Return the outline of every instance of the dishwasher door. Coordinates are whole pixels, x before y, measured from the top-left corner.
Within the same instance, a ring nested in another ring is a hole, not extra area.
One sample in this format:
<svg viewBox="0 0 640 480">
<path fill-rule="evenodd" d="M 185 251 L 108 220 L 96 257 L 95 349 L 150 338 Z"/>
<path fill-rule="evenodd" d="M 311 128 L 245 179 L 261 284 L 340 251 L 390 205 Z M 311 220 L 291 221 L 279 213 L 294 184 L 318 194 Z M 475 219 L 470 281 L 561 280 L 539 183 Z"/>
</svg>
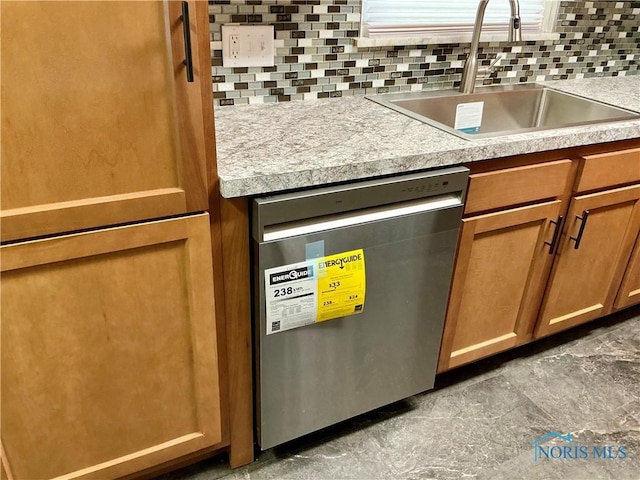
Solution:
<svg viewBox="0 0 640 480">
<path fill-rule="evenodd" d="M 468 169 L 457 167 L 448 169 L 256 199 L 253 208 L 256 369 L 256 397 L 258 442 L 263 450 L 365 412 L 433 388 L 468 175 Z M 319 293 L 295 285 L 313 285 L 306 276 L 319 275 L 317 267 L 329 258 L 355 259 L 360 254 L 362 285 L 355 288 L 364 301 L 355 306 L 354 314 L 319 322 L 313 320 Z M 282 281 L 281 296 L 267 283 L 272 281 Z M 294 288 L 285 288 L 290 279 Z"/>
</svg>

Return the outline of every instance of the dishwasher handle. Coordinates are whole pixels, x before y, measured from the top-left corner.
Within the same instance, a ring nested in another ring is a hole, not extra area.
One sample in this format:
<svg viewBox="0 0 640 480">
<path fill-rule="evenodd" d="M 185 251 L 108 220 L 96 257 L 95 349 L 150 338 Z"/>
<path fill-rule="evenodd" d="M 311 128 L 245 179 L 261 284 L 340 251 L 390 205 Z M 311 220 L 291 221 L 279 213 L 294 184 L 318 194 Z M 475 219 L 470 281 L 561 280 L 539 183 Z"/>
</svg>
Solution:
<svg viewBox="0 0 640 480">
<path fill-rule="evenodd" d="M 460 192 L 453 194 L 448 194 L 414 200 L 348 212 L 338 213 L 309 219 L 264 226 L 259 236 L 258 242 L 266 242 L 280 240 L 296 236 L 305 235 L 343 228 L 410 215 L 445 209 L 462 205 L 462 194 Z"/>
</svg>

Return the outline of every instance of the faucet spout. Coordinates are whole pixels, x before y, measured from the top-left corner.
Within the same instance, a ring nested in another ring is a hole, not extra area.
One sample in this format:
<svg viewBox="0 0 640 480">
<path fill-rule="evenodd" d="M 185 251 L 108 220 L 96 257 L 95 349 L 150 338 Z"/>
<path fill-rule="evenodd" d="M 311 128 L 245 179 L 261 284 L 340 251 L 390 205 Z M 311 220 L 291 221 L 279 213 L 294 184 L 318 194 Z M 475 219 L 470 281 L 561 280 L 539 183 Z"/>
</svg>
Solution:
<svg viewBox="0 0 640 480">
<path fill-rule="evenodd" d="M 520 13 L 519 3 L 518 0 L 509 0 L 511 11 L 511 16 L 509 25 L 508 42 L 518 42 L 522 41 L 522 33 Z"/>
<path fill-rule="evenodd" d="M 469 54 L 465 63 L 460 86 L 460 92 L 465 93 L 473 93 L 474 89 L 477 72 L 477 59 L 480 37 L 485 13 L 489 0 L 480 0 L 476 16 Z M 508 40 L 510 42 L 517 42 L 522 40 L 521 31 L 521 26 L 520 9 L 518 0 L 509 0 L 511 12 Z"/>
</svg>

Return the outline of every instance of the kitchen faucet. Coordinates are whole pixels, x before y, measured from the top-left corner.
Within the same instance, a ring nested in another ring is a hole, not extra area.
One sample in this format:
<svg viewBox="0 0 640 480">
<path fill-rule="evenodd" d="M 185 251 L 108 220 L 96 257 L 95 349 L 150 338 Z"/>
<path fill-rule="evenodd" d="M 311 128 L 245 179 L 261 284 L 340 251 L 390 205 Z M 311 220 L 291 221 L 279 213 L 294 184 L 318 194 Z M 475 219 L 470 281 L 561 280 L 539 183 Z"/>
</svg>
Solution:
<svg viewBox="0 0 640 480">
<path fill-rule="evenodd" d="M 477 60 L 478 48 L 485 11 L 488 4 L 489 0 L 480 0 L 477 12 L 471 43 L 470 51 L 464 66 L 460 87 L 460 92 L 465 93 L 473 93 L 477 72 Z M 511 17 L 509 25 L 509 31 L 508 42 L 521 41 L 521 28 L 520 9 L 518 0 L 509 0 L 511 11 Z"/>
</svg>

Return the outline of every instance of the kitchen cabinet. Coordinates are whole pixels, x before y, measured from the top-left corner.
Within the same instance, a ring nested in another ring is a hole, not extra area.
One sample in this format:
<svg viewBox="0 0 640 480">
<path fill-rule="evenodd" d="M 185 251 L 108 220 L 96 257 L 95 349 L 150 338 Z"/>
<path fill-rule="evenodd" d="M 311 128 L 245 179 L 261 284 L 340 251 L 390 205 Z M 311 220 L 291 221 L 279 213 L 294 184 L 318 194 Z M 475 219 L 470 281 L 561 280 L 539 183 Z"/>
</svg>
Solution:
<svg viewBox="0 0 640 480">
<path fill-rule="evenodd" d="M 201 49 L 197 37 L 209 34 L 208 30 L 199 32 L 195 19 L 196 1 L 189 2 L 191 17 L 188 24 L 183 18 L 181 2 L 94 2 L 4 1 L 0 3 L 2 38 L 1 52 L 2 94 L 2 179 L 1 196 L 2 241 L 6 241 L 197 211 L 207 210 L 207 174 L 201 86 L 210 87 L 210 67 L 203 69 L 198 59 L 210 51 Z M 190 33 L 194 75 L 193 83 L 186 78 L 184 27 Z"/>
<path fill-rule="evenodd" d="M 591 155 L 584 157 L 580 179 L 576 190 L 583 191 L 603 188 L 611 185 L 634 184 L 640 183 L 640 149 L 632 148 L 617 152 Z M 635 246 L 627 265 L 623 265 L 624 274 L 614 305 L 615 311 L 640 302 L 640 229 L 636 234 Z M 634 236 L 633 227 L 629 232 L 630 237 Z"/>
<path fill-rule="evenodd" d="M 630 259 L 623 279 L 614 305 L 615 309 L 621 309 L 635 304 L 640 303 L 640 233 L 636 240 L 634 249 Z"/>
<path fill-rule="evenodd" d="M 555 161 L 471 174 L 465 214 L 472 214 L 463 219 L 439 362 L 438 370 L 443 371 L 527 342 L 531 338 L 540 302 L 553 257 L 549 252 L 555 247 L 557 224 L 563 202 L 557 198 L 567 189 L 572 163 L 569 159 Z M 493 210 L 502 205 L 520 204 L 548 198 L 553 199 L 522 207 L 504 209 L 492 213 L 477 215 L 478 211 Z"/>
<path fill-rule="evenodd" d="M 617 149 L 612 145 L 566 151 L 566 159 L 544 161 L 544 155 L 516 157 L 475 166 L 471 176 L 439 361 L 439 373 L 447 370 L 602 316 L 640 301 L 640 248 L 637 244 L 640 228 L 640 149 L 631 141 L 631 148 Z"/>
<path fill-rule="evenodd" d="M 547 243 L 552 241 L 554 230 L 552 220 L 558 217 L 561 205 L 559 200 L 464 219 L 460 236 L 459 248 L 441 353 L 439 370 L 445 370 L 516 346 L 526 342 L 530 339 L 537 315 L 539 303 L 552 260 Z"/>
<path fill-rule="evenodd" d="M 15 243 L 2 247 L 2 326 L 1 349 L 2 373 L 2 432 L 3 464 L 11 478 L 112 478 L 127 475 L 222 442 L 221 397 L 208 214 L 186 217 Z"/>
<path fill-rule="evenodd" d="M 561 243 L 549 282 L 535 335 L 541 337 L 611 313 L 620 281 L 617 271 L 623 271 L 629 261 L 630 254 L 640 225 L 640 184 L 574 197 L 570 206 Z"/>
<path fill-rule="evenodd" d="M 0 1 L 2 93 L 1 238 L 2 291 L 1 472 L 3 478 L 107 478 L 156 472 L 226 450 L 233 467 L 253 460 L 251 377 L 250 330 L 238 327 L 237 312 L 225 310 L 222 252 L 228 249 L 219 195 L 214 142 L 208 10 L 207 2 L 188 1 L 58 2 Z M 187 75 L 190 58 L 194 76 Z"/>
</svg>

